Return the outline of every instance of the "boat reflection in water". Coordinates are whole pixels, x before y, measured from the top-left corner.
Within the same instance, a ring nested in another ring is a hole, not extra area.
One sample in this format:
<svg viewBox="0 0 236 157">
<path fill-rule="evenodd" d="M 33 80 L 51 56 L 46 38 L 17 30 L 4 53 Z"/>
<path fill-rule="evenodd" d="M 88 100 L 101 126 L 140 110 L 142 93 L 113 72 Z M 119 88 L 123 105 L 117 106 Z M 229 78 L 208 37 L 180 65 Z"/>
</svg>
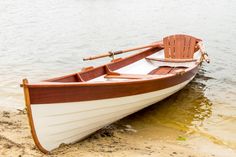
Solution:
<svg viewBox="0 0 236 157">
<path fill-rule="evenodd" d="M 235 156 L 235 152 L 232 150 L 236 148 L 234 129 L 228 127 L 235 124 L 236 120 L 235 116 L 230 114 L 227 115 L 226 109 L 222 107 L 223 111 L 219 111 L 218 106 L 223 104 L 217 104 L 217 101 L 211 100 L 206 96 L 208 88 L 207 81 L 215 79 L 204 75 L 205 72 L 202 68 L 193 80 L 184 88 L 180 91 L 164 100 L 134 114 L 120 121 L 121 124 L 128 124 L 138 131 L 133 135 L 138 138 L 142 137 L 145 139 L 154 139 L 187 140 L 183 143 L 195 148 L 200 151 L 210 153 L 216 154 L 220 156 L 225 156 L 225 154 L 229 154 L 229 156 Z"/>
<path fill-rule="evenodd" d="M 204 120 L 210 117 L 212 113 L 212 104 L 210 100 L 205 96 L 204 91 L 206 87 L 202 80 L 211 79 L 204 76 L 204 71 L 200 70 L 199 74 L 197 74 L 195 79 L 179 92 L 158 103 L 151 106 L 145 109 L 122 120 L 120 123 L 125 124 L 130 124 L 143 135 L 151 137 L 149 138 L 155 137 L 160 135 L 160 131 L 159 133 L 155 132 L 160 130 L 160 126 L 162 126 L 178 130 L 179 131 L 190 132 L 194 132 L 203 125 Z"/>
</svg>

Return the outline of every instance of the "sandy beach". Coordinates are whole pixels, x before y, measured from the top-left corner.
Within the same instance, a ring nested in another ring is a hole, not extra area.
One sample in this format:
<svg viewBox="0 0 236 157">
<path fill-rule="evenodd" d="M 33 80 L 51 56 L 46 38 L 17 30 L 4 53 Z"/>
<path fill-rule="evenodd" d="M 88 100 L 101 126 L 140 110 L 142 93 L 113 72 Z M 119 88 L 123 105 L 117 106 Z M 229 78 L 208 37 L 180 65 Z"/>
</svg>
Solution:
<svg viewBox="0 0 236 157">
<path fill-rule="evenodd" d="M 35 146 L 32 138 L 30 132 L 30 130 L 27 119 L 26 112 L 22 110 L 18 110 L 6 109 L 5 108 L 0 110 L 0 114 L 1 118 L 0 123 L 0 156 L 13 157 L 28 157 L 35 156 L 33 157 L 53 156 L 64 156 L 68 157 L 79 156 L 142 156 L 155 156 L 168 157 L 172 156 L 177 157 L 204 157 L 215 156 L 211 154 L 203 154 L 195 151 L 183 145 L 179 145 L 176 141 L 172 140 L 162 141 L 164 140 L 150 139 L 145 139 L 135 138 L 136 130 L 131 127 L 133 126 L 126 125 L 122 125 L 118 123 L 113 124 L 103 129 L 92 135 L 88 138 L 82 141 L 69 145 L 63 145 L 59 148 L 46 155 L 40 152 Z"/>
</svg>

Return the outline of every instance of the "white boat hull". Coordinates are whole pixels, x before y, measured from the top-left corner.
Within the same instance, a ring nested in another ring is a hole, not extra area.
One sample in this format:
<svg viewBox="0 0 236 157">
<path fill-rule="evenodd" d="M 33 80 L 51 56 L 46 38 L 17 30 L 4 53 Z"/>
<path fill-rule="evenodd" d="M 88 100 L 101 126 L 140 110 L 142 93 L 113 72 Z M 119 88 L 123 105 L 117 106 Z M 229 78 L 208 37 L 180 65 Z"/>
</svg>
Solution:
<svg viewBox="0 0 236 157">
<path fill-rule="evenodd" d="M 130 96 L 108 99 L 89 101 L 67 103 L 39 104 L 31 105 L 32 116 L 32 120 L 34 124 L 36 135 L 40 144 L 45 150 L 50 151 L 56 148 L 63 143 L 73 143 L 83 138 L 105 126 L 137 111 L 142 109 L 163 99 L 169 96 L 183 88 L 187 84 L 195 77 L 192 78 L 180 84 L 164 89 L 153 92 L 142 94 Z"/>
</svg>

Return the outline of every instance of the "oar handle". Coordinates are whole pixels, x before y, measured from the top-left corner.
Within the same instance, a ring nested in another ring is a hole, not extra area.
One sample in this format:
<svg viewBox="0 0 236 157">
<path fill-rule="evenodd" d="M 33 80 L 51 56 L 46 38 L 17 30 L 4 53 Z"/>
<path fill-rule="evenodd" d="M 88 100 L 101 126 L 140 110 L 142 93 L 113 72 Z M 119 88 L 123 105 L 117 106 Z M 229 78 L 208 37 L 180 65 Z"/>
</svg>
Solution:
<svg viewBox="0 0 236 157">
<path fill-rule="evenodd" d="M 123 53 L 123 51 L 119 51 L 111 52 L 112 51 L 105 53 L 101 54 L 88 57 L 84 58 L 83 57 L 83 61 L 92 60 L 106 57 L 111 57 L 115 55 Z"/>
<path fill-rule="evenodd" d="M 205 47 L 204 47 L 202 42 L 198 42 L 199 49 L 201 53 L 204 60 L 208 63 L 210 63 L 210 60 L 207 53 L 206 52 Z"/>
<path fill-rule="evenodd" d="M 160 42 L 156 42 L 148 45 L 142 46 L 137 47 L 124 50 L 117 51 L 111 52 L 112 51 L 101 54 L 88 57 L 83 58 L 83 61 L 92 60 L 105 57 L 114 57 L 114 55 L 116 55 L 128 52 L 137 50 L 146 48 L 155 47 L 163 47 L 162 41 L 158 41 Z"/>
</svg>

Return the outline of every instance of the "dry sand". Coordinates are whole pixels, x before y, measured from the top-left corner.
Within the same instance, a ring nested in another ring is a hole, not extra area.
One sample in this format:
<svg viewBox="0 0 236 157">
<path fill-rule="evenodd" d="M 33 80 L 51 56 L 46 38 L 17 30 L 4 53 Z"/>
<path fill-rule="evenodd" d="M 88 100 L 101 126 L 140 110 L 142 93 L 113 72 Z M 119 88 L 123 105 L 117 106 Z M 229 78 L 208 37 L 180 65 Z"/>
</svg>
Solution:
<svg viewBox="0 0 236 157">
<path fill-rule="evenodd" d="M 139 157 L 137 156 L 160 157 L 204 157 L 215 156 L 208 154 L 204 154 L 196 152 L 186 146 L 180 145 L 175 141 L 165 141 L 156 139 L 152 140 L 136 138 L 132 135 L 137 133 L 129 126 L 126 126 L 118 124 L 114 124 L 107 127 L 99 131 L 88 138 L 84 140 L 74 144 L 68 145 L 64 145 L 57 149 L 46 155 L 40 152 L 35 146 L 33 140 L 31 136 L 27 118 L 25 111 L 18 110 L 0 109 L 0 156 L 9 157 L 43 157 L 47 156 L 54 157 L 61 156 L 59 157 L 92 156 L 104 157 L 115 156 L 132 156 Z"/>
</svg>

